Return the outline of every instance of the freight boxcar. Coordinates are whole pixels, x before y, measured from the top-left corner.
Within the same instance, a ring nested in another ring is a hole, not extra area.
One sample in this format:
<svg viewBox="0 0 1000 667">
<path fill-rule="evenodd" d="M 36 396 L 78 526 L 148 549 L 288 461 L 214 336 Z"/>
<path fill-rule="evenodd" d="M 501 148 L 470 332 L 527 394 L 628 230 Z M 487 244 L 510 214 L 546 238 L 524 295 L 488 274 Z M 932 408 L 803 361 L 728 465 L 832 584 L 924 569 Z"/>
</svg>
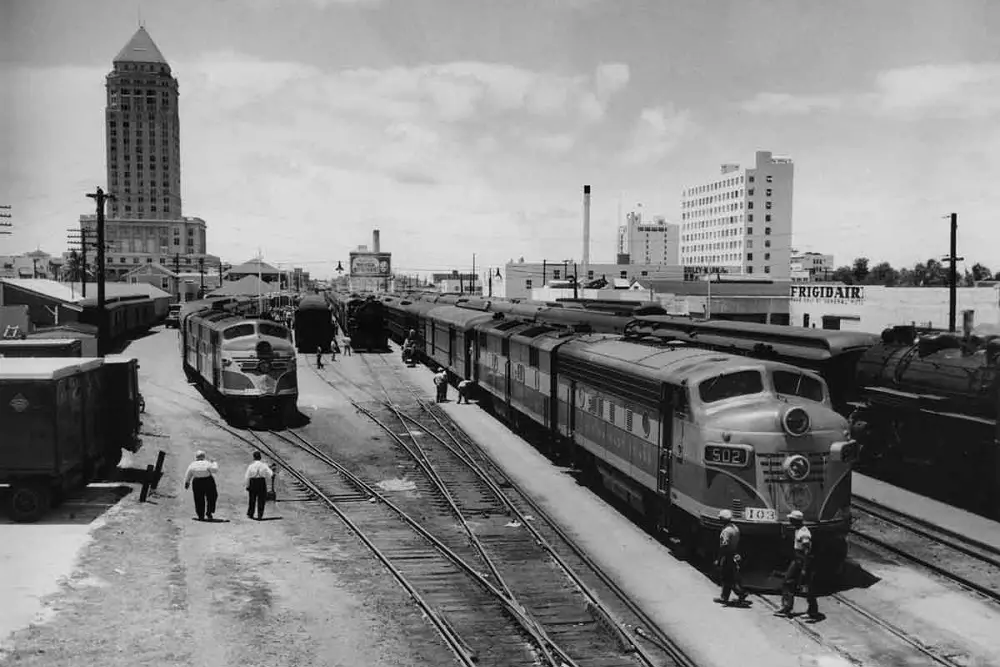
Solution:
<svg viewBox="0 0 1000 667">
<path fill-rule="evenodd" d="M 120 460 L 122 448 L 135 452 L 140 449 L 136 360 L 123 358 L 115 359 L 21 358 L 4 360 L 0 368 L 0 421 L 3 425 L 3 437 L 0 441 L 0 483 L 10 484 L 9 507 L 11 517 L 20 522 L 35 521 L 42 517 L 53 502 L 70 490 L 107 476 Z"/>
</svg>

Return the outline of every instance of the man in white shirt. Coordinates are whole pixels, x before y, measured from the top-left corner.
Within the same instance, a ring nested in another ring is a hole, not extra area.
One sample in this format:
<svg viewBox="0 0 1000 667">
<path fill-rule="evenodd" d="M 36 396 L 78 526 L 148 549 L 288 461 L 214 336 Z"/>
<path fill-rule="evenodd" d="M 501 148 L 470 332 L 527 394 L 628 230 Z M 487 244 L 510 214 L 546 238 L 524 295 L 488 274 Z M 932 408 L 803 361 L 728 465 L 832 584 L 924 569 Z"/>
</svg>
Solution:
<svg viewBox="0 0 1000 667">
<path fill-rule="evenodd" d="M 257 520 L 262 520 L 267 496 L 267 482 L 273 478 L 273 471 L 261 460 L 262 456 L 259 451 L 255 451 L 253 455 L 254 461 L 248 466 L 245 476 L 245 485 L 249 495 L 247 516 L 254 519 L 254 509 L 256 508 Z"/>
<path fill-rule="evenodd" d="M 200 521 L 206 518 L 211 522 L 215 511 L 218 494 L 214 477 L 214 473 L 218 471 L 218 464 L 213 460 L 207 461 L 205 452 L 198 450 L 196 454 L 196 460 L 188 466 L 184 480 L 184 489 L 192 488 L 197 516 Z"/>
</svg>

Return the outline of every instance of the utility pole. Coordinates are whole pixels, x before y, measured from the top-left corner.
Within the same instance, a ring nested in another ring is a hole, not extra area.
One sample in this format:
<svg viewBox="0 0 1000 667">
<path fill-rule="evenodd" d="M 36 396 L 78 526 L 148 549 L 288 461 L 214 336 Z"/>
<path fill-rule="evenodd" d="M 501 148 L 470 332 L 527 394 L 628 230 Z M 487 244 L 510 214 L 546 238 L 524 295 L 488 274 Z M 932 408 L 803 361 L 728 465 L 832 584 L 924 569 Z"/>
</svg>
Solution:
<svg viewBox="0 0 1000 667">
<path fill-rule="evenodd" d="M 102 357 L 106 354 L 107 344 L 107 327 L 105 305 L 105 220 L 104 216 L 105 204 L 106 200 L 114 200 L 114 196 L 106 193 L 98 186 L 96 192 L 85 195 L 95 200 L 97 209 L 97 296 L 98 332 L 98 356 Z"/>
<path fill-rule="evenodd" d="M 542 285 L 540 286 L 544 287 L 546 283 L 547 271 L 547 262 L 544 258 L 543 261 L 543 266 Z"/>
<path fill-rule="evenodd" d="M 470 289 L 470 293 L 475 294 L 477 280 L 476 271 L 476 253 L 473 253 L 472 270 L 471 282 Z"/>
<path fill-rule="evenodd" d="M 204 298 L 205 290 L 205 275 L 204 258 L 203 256 L 199 258 L 200 282 L 201 282 L 200 289 L 199 298 Z"/>
<path fill-rule="evenodd" d="M 957 257 L 957 213 L 950 213 L 950 255 L 942 260 L 950 263 L 949 276 L 949 332 L 956 332 L 957 287 L 957 261 L 964 261 L 964 257 Z"/>
<path fill-rule="evenodd" d="M 93 232 L 81 223 L 80 230 L 70 229 L 66 230 L 72 234 L 68 236 L 69 245 L 79 242 L 80 246 L 79 263 L 79 277 L 81 284 L 82 296 L 86 298 L 87 264 L 87 247 L 92 245 L 96 248 L 96 244 L 93 239 Z M 78 232 L 80 236 L 75 236 Z"/>
<path fill-rule="evenodd" d="M 574 262 L 574 277 L 573 281 L 574 299 L 578 299 L 578 277 L 577 264 L 578 263 Z"/>
</svg>

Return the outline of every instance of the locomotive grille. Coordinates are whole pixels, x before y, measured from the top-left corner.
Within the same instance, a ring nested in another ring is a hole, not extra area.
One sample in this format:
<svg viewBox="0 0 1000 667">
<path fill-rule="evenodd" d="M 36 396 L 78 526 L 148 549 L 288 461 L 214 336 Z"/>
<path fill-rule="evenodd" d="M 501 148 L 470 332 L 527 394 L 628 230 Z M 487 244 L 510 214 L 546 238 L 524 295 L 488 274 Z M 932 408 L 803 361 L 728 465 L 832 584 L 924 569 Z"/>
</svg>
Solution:
<svg viewBox="0 0 1000 667">
<path fill-rule="evenodd" d="M 239 365 L 239 369 L 244 372 L 254 372 L 258 371 L 258 367 L 260 360 L 256 358 L 237 357 L 233 360 Z M 272 358 L 268 360 L 272 371 L 280 371 L 285 370 L 290 367 L 289 361 L 285 359 L 280 359 Z"/>
<path fill-rule="evenodd" d="M 803 452 L 787 451 L 785 452 L 765 453 L 757 452 L 756 455 L 761 462 L 764 482 L 770 484 L 791 484 L 813 482 L 820 482 L 824 480 L 826 465 L 830 454 L 819 452 Z M 809 473 L 804 479 L 795 481 L 787 477 L 782 465 L 786 457 L 800 455 L 806 457 L 811 465 Z"/>
</svg>

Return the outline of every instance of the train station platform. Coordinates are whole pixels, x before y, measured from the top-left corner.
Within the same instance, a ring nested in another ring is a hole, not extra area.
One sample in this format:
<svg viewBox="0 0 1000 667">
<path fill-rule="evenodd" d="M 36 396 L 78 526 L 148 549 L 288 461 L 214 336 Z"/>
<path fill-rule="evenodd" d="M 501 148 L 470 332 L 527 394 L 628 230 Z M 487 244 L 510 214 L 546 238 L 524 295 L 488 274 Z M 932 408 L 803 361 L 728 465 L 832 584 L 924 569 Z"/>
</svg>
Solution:
<svg viewBox="0 0 1000 667">
<path fill-rule="evenodd" d="M 875 502 L 891 509 L 922 520 L 935 526 L 994 548 L 1000 550 L 1000 523 L 985 518 L 930 498 L 925 497 L 876 479 L 855 472 L 853 479 L 853 493 L 861 498 Z"/>
</svg>

